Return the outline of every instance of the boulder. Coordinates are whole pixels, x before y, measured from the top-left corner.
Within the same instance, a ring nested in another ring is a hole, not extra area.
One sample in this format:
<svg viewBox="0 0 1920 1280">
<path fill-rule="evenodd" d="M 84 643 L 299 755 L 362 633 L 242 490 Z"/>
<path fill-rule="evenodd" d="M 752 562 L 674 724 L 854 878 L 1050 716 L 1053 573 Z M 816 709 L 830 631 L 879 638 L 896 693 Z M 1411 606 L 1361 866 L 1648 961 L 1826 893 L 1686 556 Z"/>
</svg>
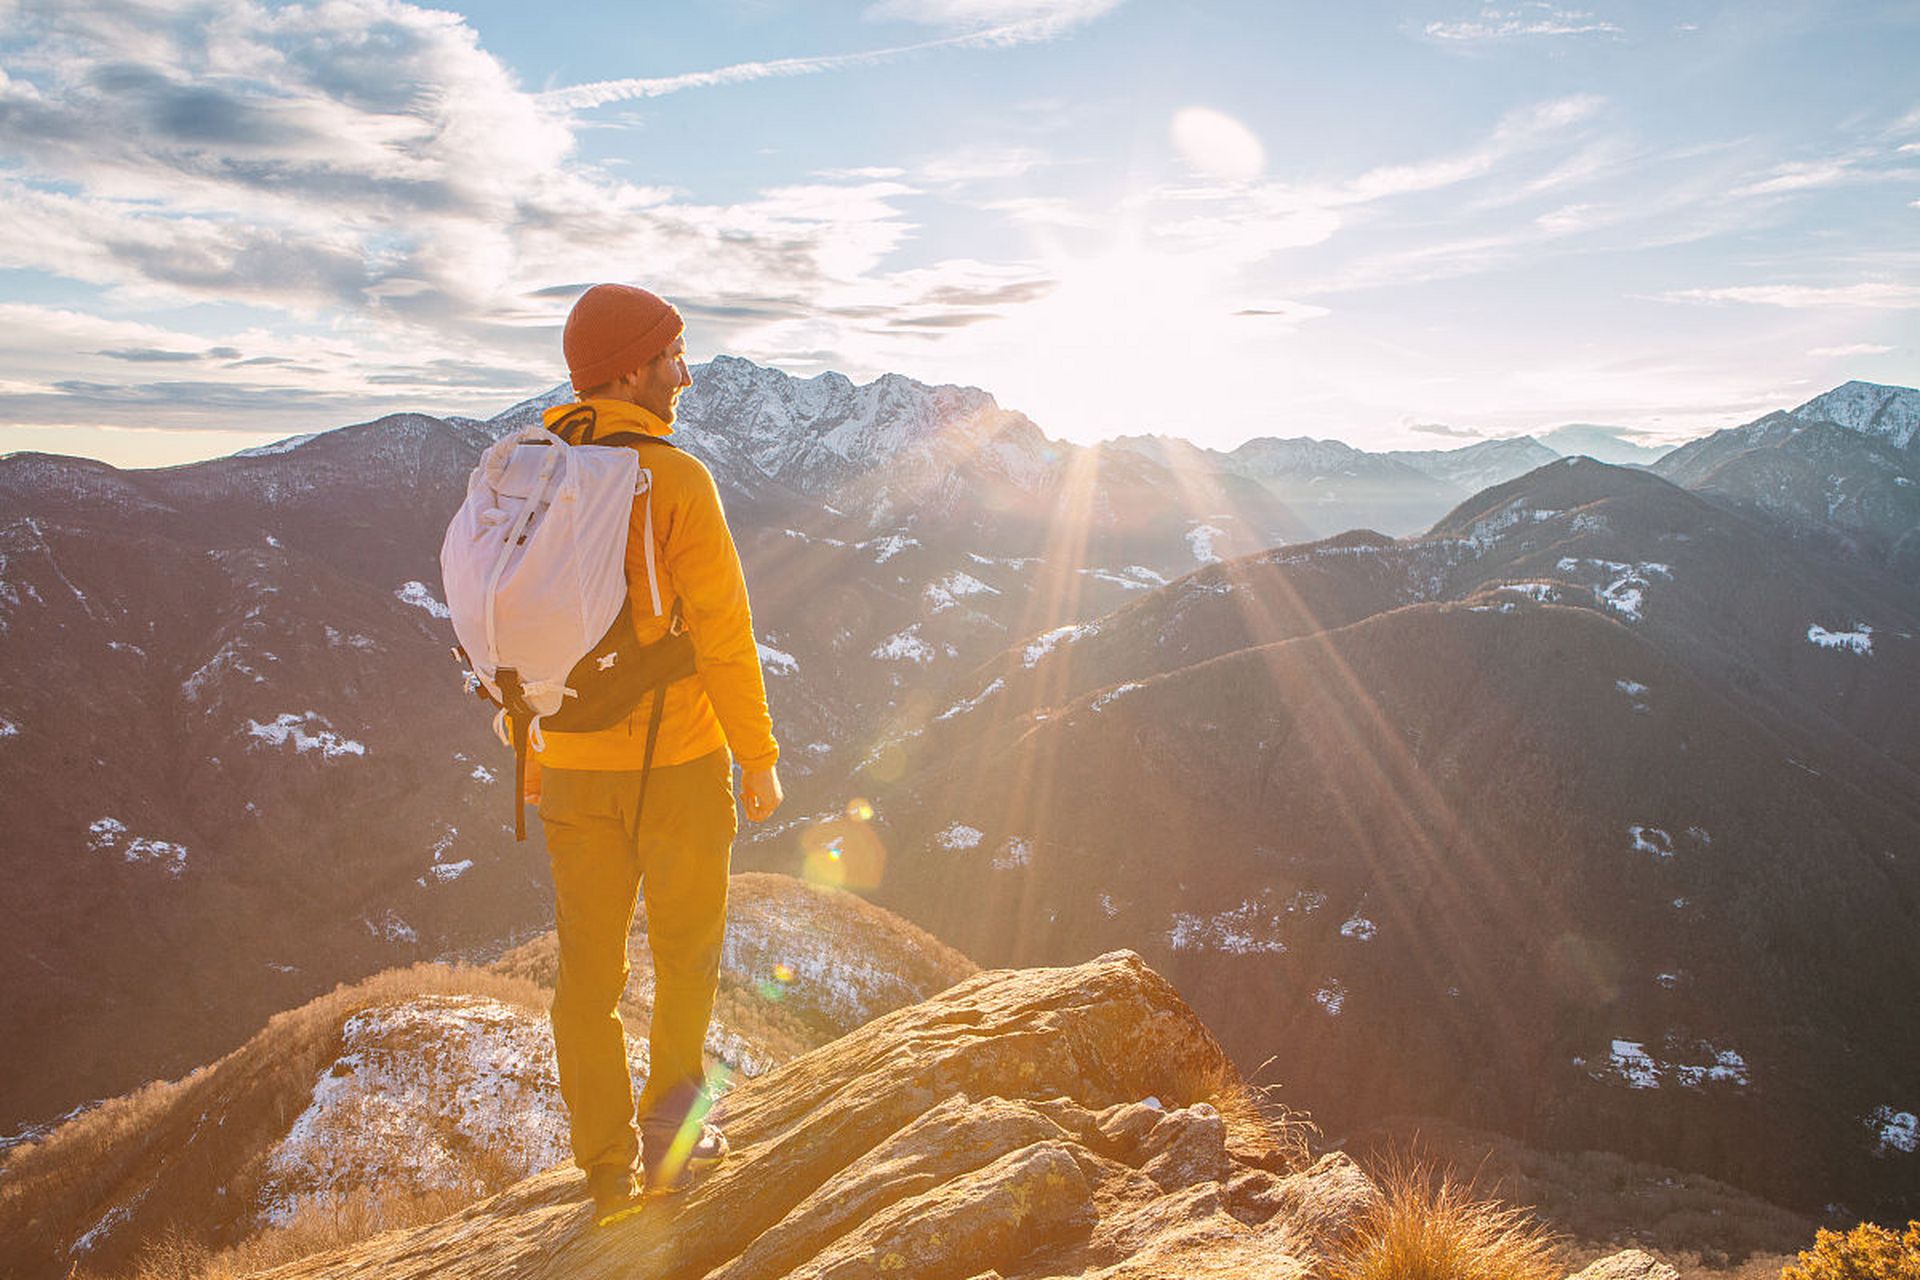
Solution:
<svg viewBox="0 0 1920 1280">
<path fill-rule="evenodd" d="M 1575 1275 L 1569 1280 L 1678 1280 L 1679 1272 L 1672 1266 L 1639 1249 L 1627 1249 L 1596 1260 Z"/>
</svg>

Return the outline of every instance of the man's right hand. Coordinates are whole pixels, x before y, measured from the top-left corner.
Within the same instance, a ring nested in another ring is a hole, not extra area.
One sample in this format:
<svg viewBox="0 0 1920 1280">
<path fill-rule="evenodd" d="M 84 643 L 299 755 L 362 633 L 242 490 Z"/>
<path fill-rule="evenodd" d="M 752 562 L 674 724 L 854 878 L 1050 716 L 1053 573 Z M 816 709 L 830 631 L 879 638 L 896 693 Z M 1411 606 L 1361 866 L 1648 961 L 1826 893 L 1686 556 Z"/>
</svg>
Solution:
<svg viewBox="0 0 1920 1280">
<path fill-rule="evenodd" d="M 770 818 L 783 801 L 784 796 L 775 765 L 760 769 L 742 769 L 740 798 L 750 821 L 762 822 Z"/>
</svg>

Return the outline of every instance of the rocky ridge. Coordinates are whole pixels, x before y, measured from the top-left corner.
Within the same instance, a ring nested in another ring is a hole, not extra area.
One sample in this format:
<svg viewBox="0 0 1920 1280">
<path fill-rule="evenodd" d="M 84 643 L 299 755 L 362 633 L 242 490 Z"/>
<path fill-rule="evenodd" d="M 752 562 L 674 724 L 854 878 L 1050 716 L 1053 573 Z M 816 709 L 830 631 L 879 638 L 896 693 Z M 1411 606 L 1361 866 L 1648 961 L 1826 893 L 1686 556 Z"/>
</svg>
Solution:
<svg viewBox="0 0 1920 1280">
<path fill-rule="evenodd" d="M 1285 1127 L 1261 1112 L 1216 1041 L 1170 986 L 1131 952 L 1113 952 L 1072 968 L 983 973 L 926 1002 L 897 1011 L 733 1091 L 721 1103 L 734 1154 L 684 1197 L 659 1201 L 617 1230 L 591 1228 L 577 1171 L 552 1169 L 436 1224 L 394 1233 L 273 1271 L 278 1280 L 356 1276 L 590 1277 L 638 1274 L 719 1280 L 910 1275 L 922 1280 L 989 1276 L 1203 1277 L 1307 1275 L 1313 1258 L 1377 1193 L 1359 1166 L 1338 1152 L 1309 1163 Z"/>
</svg>

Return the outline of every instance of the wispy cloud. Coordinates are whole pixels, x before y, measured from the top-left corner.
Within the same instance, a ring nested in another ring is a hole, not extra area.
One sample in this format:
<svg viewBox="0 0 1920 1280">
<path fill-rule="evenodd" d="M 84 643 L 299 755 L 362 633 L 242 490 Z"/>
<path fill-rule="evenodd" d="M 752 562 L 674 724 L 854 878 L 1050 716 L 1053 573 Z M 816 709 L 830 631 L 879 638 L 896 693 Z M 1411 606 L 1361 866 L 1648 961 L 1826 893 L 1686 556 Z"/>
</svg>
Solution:
<svg viewBox="0 0 1920 1280">
<path fill-rule="evenodd" d="M 871 20 L 897 19 L 947 27 L 1009 26 L 1026 23 L 1050 23 L 1062 30 L 1094 20 L 1119 7 L 1123 0 L 881 0 L 865 9 L 864 16 Z"/>
<path fill-rule="evenodd" d="M 1623 28 L 1588 11 L 1563 9 L 1550 3 L 1524 3 L 1513 9 L 1483 8 L 1474 18 L 1428 22 L 1423 31 L 1429 38 L 1446 42 L 1473 43 L 1529 38 L 1581 35 L 1623 35 Z"/>
<path fill-rule="evenodd" d="M 1920 286 L 1875 282 L 1837 286 L 1770 285 L 1676 290 L 1657 295 L 1660 300 L 1713 303 L 1726 302 L 1799 309 L 1844 307 L 1883 310 L 1920 308 Z"/>
<path fill-rule="evenodd" d="M 1414 423 L 1407 425 L 1406 430 L 1416 433 L 1433 435 L 1450 438 L 1481 438 L 1486 434 L 1479 429 L 1458 427 L 1437 423 Z"/>
<path fill-rule="evenodd" d="M 1890 353 L 1894 348 L 1888 345 L 1868 343 L 1854 343 L 1841 345 L 1815 348 L 1808 350 L 1808 356 L 1827 358 L 1838 358 L 1880 355 Z"/>
<path fill-rule="evenodd" d="M 613 79 L 552 90 L 540 95 L 541 103 L 564 110 L 586 110 L 621 101 L 659 97 L 683 91 L 834 72 L 889 63 L 907 56 L 942 49 L 1002 48 L 1052 40 L 1116 7 L 1121 0 L 892 0 L 867 10 L 868 17 L 896 18 L 947 26 L 966 26 L 972 29 L 923 41 L 855 52 L 742 62 L 718 68 L 666 76 Z M 983 20 L 993 24 L 983 28 L 976 24 Z"/>
</svg>

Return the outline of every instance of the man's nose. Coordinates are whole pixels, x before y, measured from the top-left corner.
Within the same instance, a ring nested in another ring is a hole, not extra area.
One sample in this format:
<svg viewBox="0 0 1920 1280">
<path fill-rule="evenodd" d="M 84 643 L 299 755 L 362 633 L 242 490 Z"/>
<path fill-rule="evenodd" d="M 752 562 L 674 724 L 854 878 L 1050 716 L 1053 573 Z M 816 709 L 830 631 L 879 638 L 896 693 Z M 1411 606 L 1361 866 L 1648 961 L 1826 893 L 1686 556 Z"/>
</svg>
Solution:
<svg viewBox="0 0 1920 1280">
<path fill-rule="evenodd" d="M 685 387 L 691 386 L 691 378 L 689 366 L 684 361 L 679 364 L 680 379 L 678 384 Z"/>
</svg>

